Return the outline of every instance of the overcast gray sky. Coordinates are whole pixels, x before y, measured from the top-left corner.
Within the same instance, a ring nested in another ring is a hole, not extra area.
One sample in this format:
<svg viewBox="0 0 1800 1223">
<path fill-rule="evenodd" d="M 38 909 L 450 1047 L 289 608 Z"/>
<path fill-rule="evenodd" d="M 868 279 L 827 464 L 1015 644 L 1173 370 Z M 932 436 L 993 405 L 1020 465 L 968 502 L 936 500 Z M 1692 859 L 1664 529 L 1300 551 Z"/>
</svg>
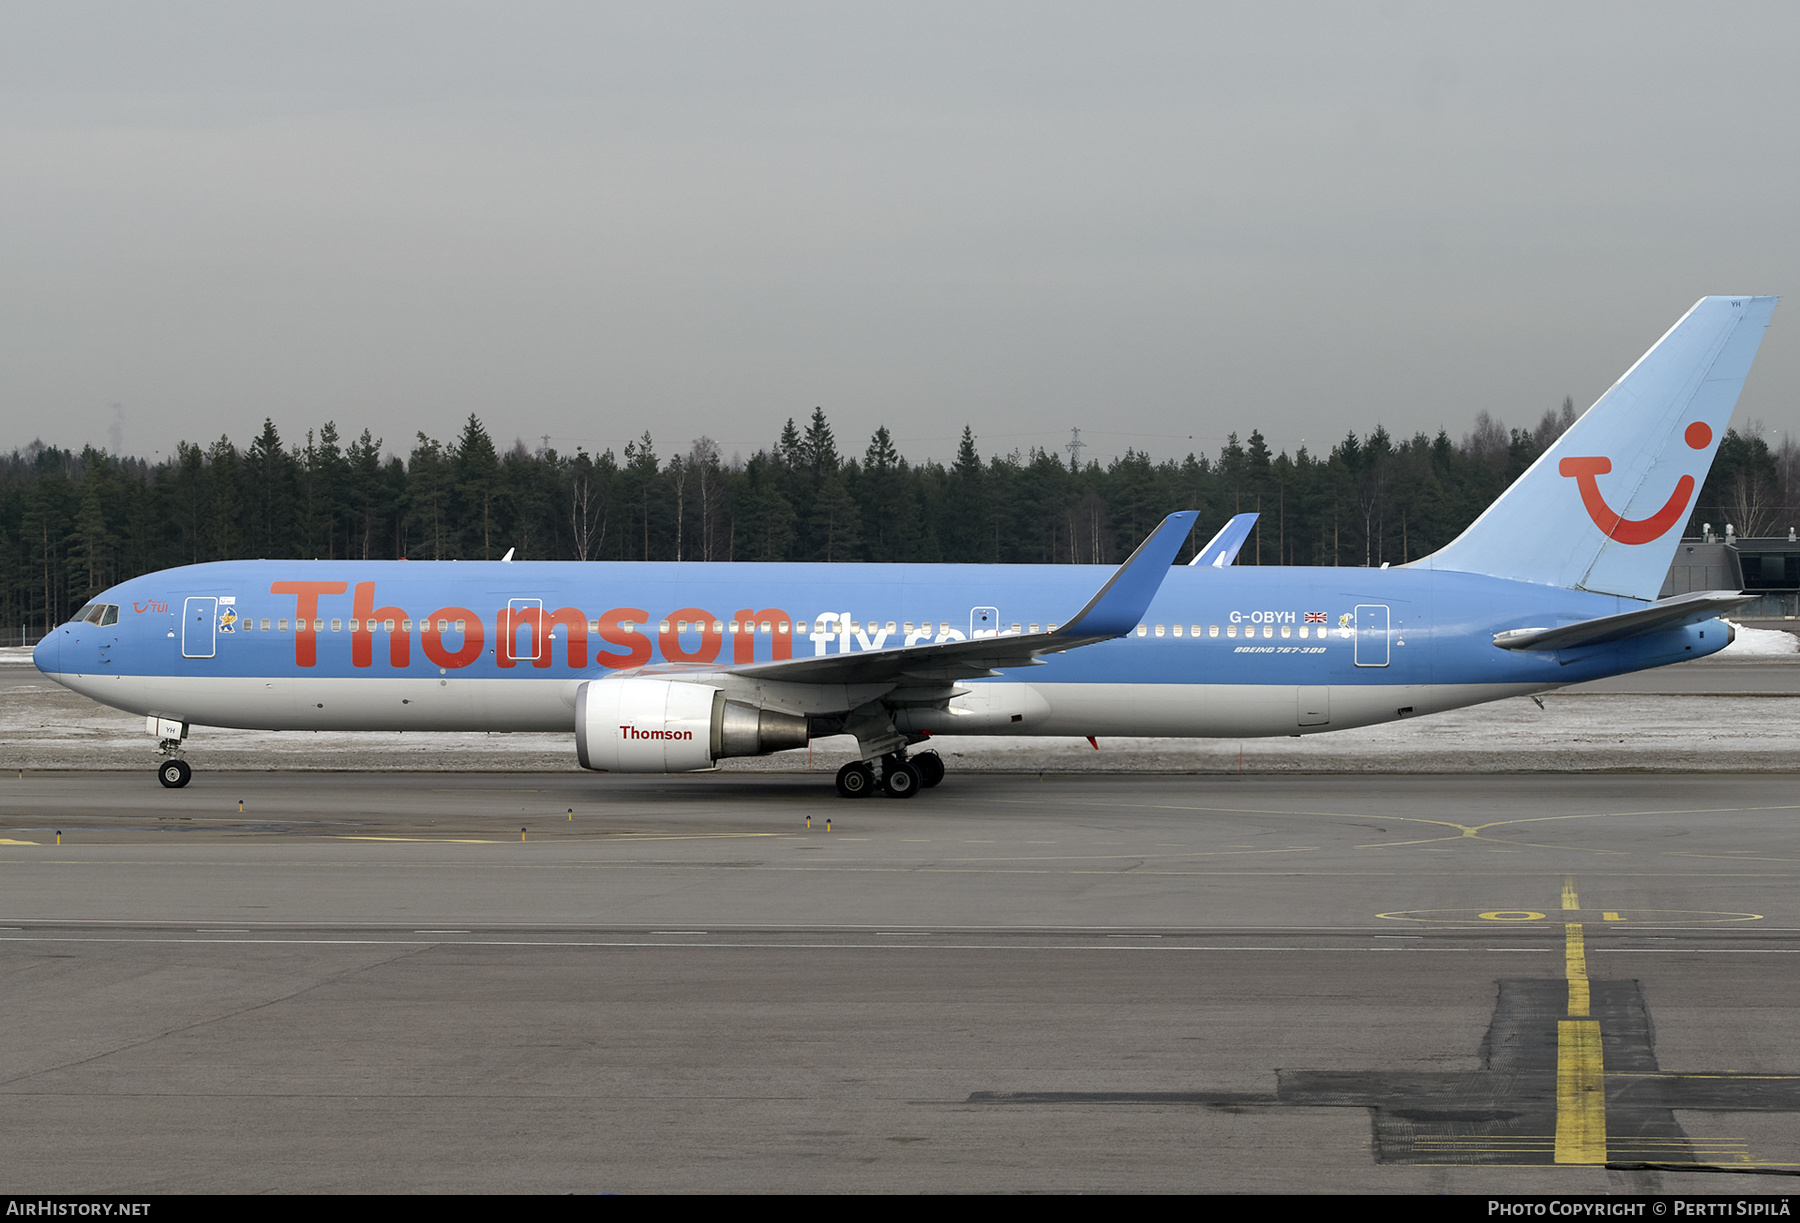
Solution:
<svg viewBox="0 0 1800 1223">
<path fill-rule="evenodd" d="M 1160 456 L 1217 451 L 1225 432 L 1260 427 L 1279 448 L 1327 448 L 1349 429 L 1463 433 L 1480 410 L 1526 426 L 1568 394 L 1585 408 L 1702 294 L 1800 292 L 1800 5 L 980 4 L 307 3 L 8 3 L 0 16 L 0 445 L 107 443 L 116 422 L 126 453 L 167 454 L 177 439 L 248 441 L 270 415 L 291 442 L 327 418 L 405 453 L 417 431 L 448 439 L 476 412 L 501 442 L 616 448 L 648 427 L 665 456 L 704 432 L 746 455 L 822 404 L 849 450 L 886 422 L 911 458 L 948 457 L 966 421 L 987 452 L 1063 444 L 1076 424 L 1101 458 L 1133 445 Z M 1777 312 L 1738 415 L 1800 434 L 1800 299 Z"/>
</svg>

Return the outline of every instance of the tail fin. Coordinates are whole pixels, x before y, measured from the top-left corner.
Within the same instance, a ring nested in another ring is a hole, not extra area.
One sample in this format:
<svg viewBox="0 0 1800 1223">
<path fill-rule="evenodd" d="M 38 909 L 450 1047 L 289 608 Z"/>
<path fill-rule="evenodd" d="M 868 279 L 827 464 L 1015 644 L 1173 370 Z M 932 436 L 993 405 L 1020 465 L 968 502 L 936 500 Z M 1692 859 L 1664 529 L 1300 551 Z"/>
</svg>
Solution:
<svg viewBox="0 0 1800 1223">
<path fill-rule="evenodd" d="M 1458 538 L 1414 567 L 1472 572 L 1652 601 L 1659 593 L 1699 486 L 1703 482 L 1775 307 L 1774 297 L 1704 297 Z"/>
</svg>

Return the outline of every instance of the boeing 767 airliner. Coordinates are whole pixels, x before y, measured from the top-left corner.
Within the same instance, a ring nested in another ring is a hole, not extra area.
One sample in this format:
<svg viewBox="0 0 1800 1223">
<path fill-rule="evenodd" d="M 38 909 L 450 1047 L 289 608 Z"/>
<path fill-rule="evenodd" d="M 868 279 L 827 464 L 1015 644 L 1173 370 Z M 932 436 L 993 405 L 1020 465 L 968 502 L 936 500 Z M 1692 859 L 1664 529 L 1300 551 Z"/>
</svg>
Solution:
<svg viewBox="0 0 1800 1223">
<path fill-rule="evenodd" d="M 1232 567 L 1248 523 L 1235 518 L 1190 566 L 1172 566 L 1196 514 L 1171 514 L 1116 571 L 1090 566 L 236 561 L 197 565 L 135 578 L 110 589 L 43 640 L 33 658 L 47 676 L 102 703 L 143 715 L 163 754 L 157 773 L 166 787 L 190 781 L 182 745 L 193 725 L 275 729 L 571 731 L 581 766 L 603 771 L 676 772 L 802 746 L 823 735 L 854 735 L 861 757 L 838 772 L 840 794 L 909 797 L 943 779 L 943 761 L 923 746 L 932 734 L 1231 737 L 1306 734 L 1391 721 L 1714 654 L 1732 639 L 1720 614 L 1744 600 L 1737 590 L 1655 598 L 1776 304 L 1773 297 L 1704 297 L 1457 539 L 1433 555 L 1393 569 Z"/>
</svg>

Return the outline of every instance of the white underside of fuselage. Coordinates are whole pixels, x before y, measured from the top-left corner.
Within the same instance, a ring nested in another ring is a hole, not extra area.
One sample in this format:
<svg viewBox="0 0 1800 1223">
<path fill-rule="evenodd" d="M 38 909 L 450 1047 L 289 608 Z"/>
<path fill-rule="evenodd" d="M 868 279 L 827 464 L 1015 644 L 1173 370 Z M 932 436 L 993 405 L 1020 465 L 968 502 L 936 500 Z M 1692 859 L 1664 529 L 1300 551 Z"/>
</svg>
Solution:
<svg viewBox="0 0 1800 1223">
<path fill-rule="evenodd" d="M 903 710 L 896 720 L 901 729 L 942 734 L 1036 736 L 1252 737 L 1307 734 L 1377 724 L 1548 690 L 1544 684 L 1336 685 L 1021 683 L 998 681 L 966 684 L 968 693 L 953 700 L 949 710 Z M 121 710 L 195 725 L 274 730 L 477 731 L 573 731 L 579 680 L 359 677 L 353 680 L 322 678 L 187 678 L 63 673 L 50 677 L 78 693 Z"/>
</svg>

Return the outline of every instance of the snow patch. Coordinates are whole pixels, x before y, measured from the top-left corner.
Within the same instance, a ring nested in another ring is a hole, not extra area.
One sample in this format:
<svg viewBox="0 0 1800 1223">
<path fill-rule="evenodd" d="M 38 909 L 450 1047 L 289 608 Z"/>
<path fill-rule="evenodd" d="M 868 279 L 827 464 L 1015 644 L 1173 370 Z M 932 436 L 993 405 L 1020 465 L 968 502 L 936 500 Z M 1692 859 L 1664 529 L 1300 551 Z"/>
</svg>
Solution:
<svg viewBox="0 0 1800 1223">
<path fill-rule="evenodd" d="M 1716 657 L 1736 657 L 1800 654 L 1800 636 L 1781 630 L 1744 627 L 1728 620 L 1735 631 L 1735 640 Z"/>
</svg>

